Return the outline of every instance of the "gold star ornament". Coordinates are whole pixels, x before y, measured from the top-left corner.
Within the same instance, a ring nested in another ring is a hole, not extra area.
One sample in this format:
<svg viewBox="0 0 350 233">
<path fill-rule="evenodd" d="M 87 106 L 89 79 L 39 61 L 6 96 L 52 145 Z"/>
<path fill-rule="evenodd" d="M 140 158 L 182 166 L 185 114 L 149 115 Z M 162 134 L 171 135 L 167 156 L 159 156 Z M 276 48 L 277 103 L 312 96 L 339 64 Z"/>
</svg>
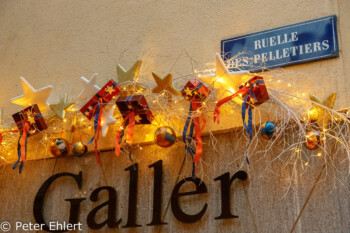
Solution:
<svg viewBox="0 0 350 233">
<path fill-rule="evenodd" d="M 141 123 L 139 122 L 143 119 L 138 115 L 135 116 L 135 120 L 137 123 Z"/>
<path fill-rule="evenodd" d="M 172 74 L 167 74 L 162 80 L 156 73 L 152 72 L 153 77 L 155 81 L 157 84 L 158 85 L 154 88 L 152 90 L 153 93 L 161 93 L 164 91 L 165 91 L 167 99 L 170 101 L 171 101 L 172 95 L 177 96 L 181 96 L 181 92 L 172 86 Z"/>
<path fill-rule="evenodd" d="M 217 100 L 224 98 L 233 94 L 238 90 L 240 85 L 244 82 L 248 81 L 250 77 L 249 72 L 247 71 L 230 72 L 227 68 L 219 53 L 216 53 L 216 71 L 215 75 L 201 76 L 200 79 L 204 82 L 213 87 L 216 91 L 216 96 Z M 242 100 L 239 98 L 232 99 L 239 104 L 242 104 Z"/>
<path fill-rule="evenodd" d="M 125 95 L 130 95 L 136 92 L 141 92 L 145 89 L 142 85 L 137 82 L 138 81 L 138 77 L 142 62 L 142 60 L 138 60 L 128 71 L 122 66 L 119 64 L 117 65 L 118 83 L 121 85 L 122 89 L 120 95 L 127 96 Z"/>
<path fill-rule="evenodd" d="M 28 109 L 25 113 L 26 117 L 27 115 L 27 120 L 28 120 L 30 124 L 34 124 L 35 122 L 35 120 L 31 111 L 31 110 Z"/>
<path fill-rule="evenodd" d="M 189 87 L 188 87 L 184 90 L 186 94 L 186 96 L 188 96 L 192 97 L 192 91 L 193 90 L 189 89 Z"/>
<path fill-rule="evenodd" d="M 318 104 L 313 104 L 312 108 L 308 111 L 308 118 L 312 121 L 316 121 L 319 126 L 323 129 L 327 129 L 328 128 L 328 124 L 332 117 L 328 110 L 325 108 L 332 109 L 333 109 L 334 104 L 336 97 L 336 93 L 331 93 L 326 100 L 322 101 L 315 95 L 311 93 L 309 95 L 310 100 Z"/>
<path fill-rule="evenodd" d="M 55 117 L 59 117 L 60 119 L 64 119 L 65 115 L 65 111 L 74 105 L 74 103 L 70 102 L 67 101 L 68 97 L 68 96 L 66 93 L 65 96 L 62 98 L 61 98 L 59 103 L 57 104 L 51 104 L 50 107 L 52 111 L 49 117 L 49 120 L 53 119 Z"/>
<path fill-rule="evenodd" d="M 115 91 L 112 86 L 109 86 L 105 88 L 105 91 L 109 93 L 110 94 L 111 94 Z"/>
</svg>

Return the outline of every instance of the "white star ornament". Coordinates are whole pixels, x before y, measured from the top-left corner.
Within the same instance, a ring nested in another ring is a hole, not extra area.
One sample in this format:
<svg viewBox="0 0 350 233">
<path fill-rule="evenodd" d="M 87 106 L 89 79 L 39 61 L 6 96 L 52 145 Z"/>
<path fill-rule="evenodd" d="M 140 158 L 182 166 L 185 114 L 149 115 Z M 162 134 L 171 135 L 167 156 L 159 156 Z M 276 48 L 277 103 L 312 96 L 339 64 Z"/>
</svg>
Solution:
<svg viewBox="0 0 350 233">
<path fill-rule="evenodd" d="M 43 111 L 47 110 L 49 107 L 47 100 L 51 92 L 53 87 L 50 85 L 49 86 L 38 89 L 33 88 L 30 84 L 25 78 L 21 77 L 20 78 L 20 79 L 24 95 L 23 95 L 10 99 L 11 102 L 18 105 L 26 107 L 30 106 L 34 104 L 37 104 L 40 110 Z"/>
<path fill-rule="evenodd" d="M 216 96 L 217 100 L 224 98 L 233 94 L 238 90 L 240 85 L 244 82 L 249 80 L 250 76 L 248 71 L 240 71 L 232 72 L 228 70 L 226 66 L 219 53 L 216 53 L 216 71 L 215 75 L 209 75 L 200 77 L 201 81 L 202 81 L 213 87 L 216 91 Z M 232 100 L 239 104 L 242 104 L 242 100 L 239 98 L 235 98 Z"/>
<path fill-rule="evenodd" d="M 90 80 L 86 79 L 85 77 L 81 77 L 81 79 L 84 85 L 83 89 L 80 93 L 78 97 L 81 98 L 92 98 L 100 89 L 101 88 L 96 85 L 97 77 L 98 73 L 94 73 L 96 74 L 93 74 Z"/>
<path fill-rule="evenodd" d="M 101 121 L 102 133 L 102 137 L 103 137 L 107 136 L 108 130 L 110 125 L 114 124 L 117 121 L 113 116 L 115 110 L 115 106 L 112 106 L 109 111 L 104 111 L 102 112 Z"/>
</svg>

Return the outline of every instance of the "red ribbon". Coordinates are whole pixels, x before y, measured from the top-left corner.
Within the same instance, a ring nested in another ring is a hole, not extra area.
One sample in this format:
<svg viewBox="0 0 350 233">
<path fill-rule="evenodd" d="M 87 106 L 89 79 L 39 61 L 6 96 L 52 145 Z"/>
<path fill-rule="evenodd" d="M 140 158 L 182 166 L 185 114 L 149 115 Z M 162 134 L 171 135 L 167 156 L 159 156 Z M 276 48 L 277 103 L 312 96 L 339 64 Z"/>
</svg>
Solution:
<svg viewBox="0 0 350 233">
<path fill-rule="evenodd" d="M 121 134 L 124 129 L 124 127 L 127 127 L 126 141 L 128 145 L 131 145 L 132 143 L 134 130 L 135 122 L 135 113 L 132 111 L 126 116 L 121 126 L 123 128 L 118 130 L 116 135 L 115 152 L 116 156 L 119 157 L 120 153 L 121 141 L 120 143 L 121 135 Z M 125 126 L 125 125 L 128 120 L 129 122 L 127 126 Z"/>
<path fill-rule="evenodd" d="M 202 117 L 203 122 L 203 126 L 201 128 L 200 126 L 200 118 L 199 116 L 193 118 L 193 122 L 195 130 L 195 135 L 196 149 L 196 153 L 194 158 L 193 161 L 195 163 L 199 161 L 201 157 L 202 153 L 202 144 L 201 133 L 204 128 L 206 124 L 206 120 L 203 118 Z M 191 101 L 193 111 L 196 112 L 198 108 L 202 107 L 201 106 L 201 103 L 196 103 L 195 101 Z"/>
<path fill-rule="evenodd" d="M 240 95 L 238 94 L 242 94 L 243 95 L 249 93 L 250 88 L 248 87 L 243 87 L 243 88 L 234 93 L 234 94 L 224 98 L 217 102 L 216 107 L 215 105 L 214 116 L 214 122 L 220 123 L 220 107 L 224 104 L 236 97 Z"/>
<path fill-rule="evenodd" d="M 24 162 L 25 162 L 26 158 L 25 142 L 27 137 L 27 133 L 29 132 L 30 126 L 30 125 L 27 120 L 26 120 L 24 125 L 21 139 L 21 158 L 20 160 Z"/>
</svg>

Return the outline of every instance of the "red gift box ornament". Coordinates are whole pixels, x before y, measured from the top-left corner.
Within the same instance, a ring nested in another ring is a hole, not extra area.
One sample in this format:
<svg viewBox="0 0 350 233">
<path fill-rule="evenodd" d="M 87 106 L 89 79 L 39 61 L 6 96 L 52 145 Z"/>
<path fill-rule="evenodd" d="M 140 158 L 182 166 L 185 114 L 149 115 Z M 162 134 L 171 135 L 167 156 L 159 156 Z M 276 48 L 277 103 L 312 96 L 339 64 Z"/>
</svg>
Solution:
<svg viewBox="0 0 350 233">
<path fill-rule="evenodd" d="M 17 150 L 18 154 L 18 161 L 14 164 L 13 169 L 15 169 L 19 163 L 20 164 L 19 169 L 19 173 L 21 173 L 24 163 L 26 159 L 27 143 L 27 138 L 32 135 L 47 128 L 47 126 L 38 106 L 35 104 L 28 107 L 19 112 L 12 115 L 13 118 L 20 132 L 20 137 L 19 137 Z"/>
<path fill-rule="evenodd" d="M 90 144 L 94 141 L 95 147 L 95 154 L 97 162 L 101 165 L 101 160 L 100 162 L 99 154 L 97 148 L 99 136 L 99 133 L 101 129 L 101 119 L 103 108 L 106 104 L 110 102 L 113 98 L 114 97 L 120 93 L 121 89 L 119 85 L 113 80 L 111 80 L 101 88 L 99 92 L 88 101 L 80 110 L 90 121 L 94 116 L 94 131 L 95 131 L 94 135 L 90 141 L 87 143 Z"/>
<path fill-rule="evenodd" d="M 207 98 L 210 93 L 210 90 L 200 81 L 196 78 L 192 78 L 184 87 L 181 91 L 183 97 L 186 99 L 191 101 L 202 102 Z"/>
<path fill-rule="evenodd" d="M 203 103 L 210 93 L 210 90 L 202 82 L 195 78 L 192 78 L 184 87 L 181 92 L 185 99 L 191 101 L 190 106 L 189 113 L 184 127 L 183 134 L 183 140 L 185 144 L 185 148 L 187 153 L 191 155 L 193 159 L 193 167 L 192 176 L 195 177 L 195 164 L 200 160 L 202 153 L 202 144 L 201 133 L 206 123 L 205 119 L 202 117 L 203 124 L 201 127 L 200 120 L 200 116 L 202 115 L 197 113 L 199 113 Z M 195 149 L 192 145 L 193 141 L 195 144 Z M 189 134 L 187 137 L 187 132 L 189 129 Z M 196 114 L 195 116 L 192 115 Z"/>
<path fill-rule="evenodd" d="M 220 107 L 225 103 L 231 100 L 236 97 L 241 96 L 244 101 L 242 104 L 242 115 L 243 125 L 250 137 L 249 143 L 248 143 L 246 151 L 246 160 L 249 165 L 249 161 L 247 155 L 247 150 L 249 146 L 252 139 L 252 106 L 257 106 L 263 103 L 269 99 L 268 93 L 266 87 L 263 77 L 255 76 L 248 81 L 240 86 L 238 91 L 232 95 L 222 99 L 217 102 L 214 113 L 214 121 L 219 123 Z M 246 125 L 245 119 L 246 113 L 248 107 L 248 124 Z"/>
<path fill-rule="evenodd" d="M 95 116 L 97 111 L 96 110 L 98 103 L 100 103 L 102 107 L 102 108 L 108 103 L 116 96 L 120 93 L 121 89 L 121 88 L 114 80 L 110 80 L 107 84 L 102 87 L 99 92 L 90 99 L 80 110 L 90 121 L 94 115 Z"/>
<path fill-rule="evenodd" d="M 128 145 L 132 144 L 134 129 L 134 125 L 147 124 L 151 124 L 154 118 L 152 113 L 144 96 L 142 95 L 132 95 L 128 96 L 121 96 L 116 100 L 116 104 L 119 110 L 122 115 L 124 120 L 120 128 L 117 132 L 116 138 L 115 153 L 118 158 L 120 154 L 121 141 L 124 135 L 124 129 L 126 129 L 126 141 Z"/>
</svg>

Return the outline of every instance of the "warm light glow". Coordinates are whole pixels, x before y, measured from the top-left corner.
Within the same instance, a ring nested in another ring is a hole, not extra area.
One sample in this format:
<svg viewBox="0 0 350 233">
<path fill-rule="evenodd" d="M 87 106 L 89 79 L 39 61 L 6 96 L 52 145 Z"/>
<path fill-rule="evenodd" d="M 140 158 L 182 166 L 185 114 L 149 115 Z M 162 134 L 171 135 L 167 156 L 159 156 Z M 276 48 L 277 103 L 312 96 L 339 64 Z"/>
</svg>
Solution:
<svg viewBox="0 0 350 233">
<path fill-rule="evenodd" d="M 220 77 L 216 79 L 215 82 L 224 83 L 224 80 Z"/>
<path fill-rule="evenodd" d="M 235 90 L 232 88 L 227 89 L 232 93 L 235 93 Z"/>
</svg>

